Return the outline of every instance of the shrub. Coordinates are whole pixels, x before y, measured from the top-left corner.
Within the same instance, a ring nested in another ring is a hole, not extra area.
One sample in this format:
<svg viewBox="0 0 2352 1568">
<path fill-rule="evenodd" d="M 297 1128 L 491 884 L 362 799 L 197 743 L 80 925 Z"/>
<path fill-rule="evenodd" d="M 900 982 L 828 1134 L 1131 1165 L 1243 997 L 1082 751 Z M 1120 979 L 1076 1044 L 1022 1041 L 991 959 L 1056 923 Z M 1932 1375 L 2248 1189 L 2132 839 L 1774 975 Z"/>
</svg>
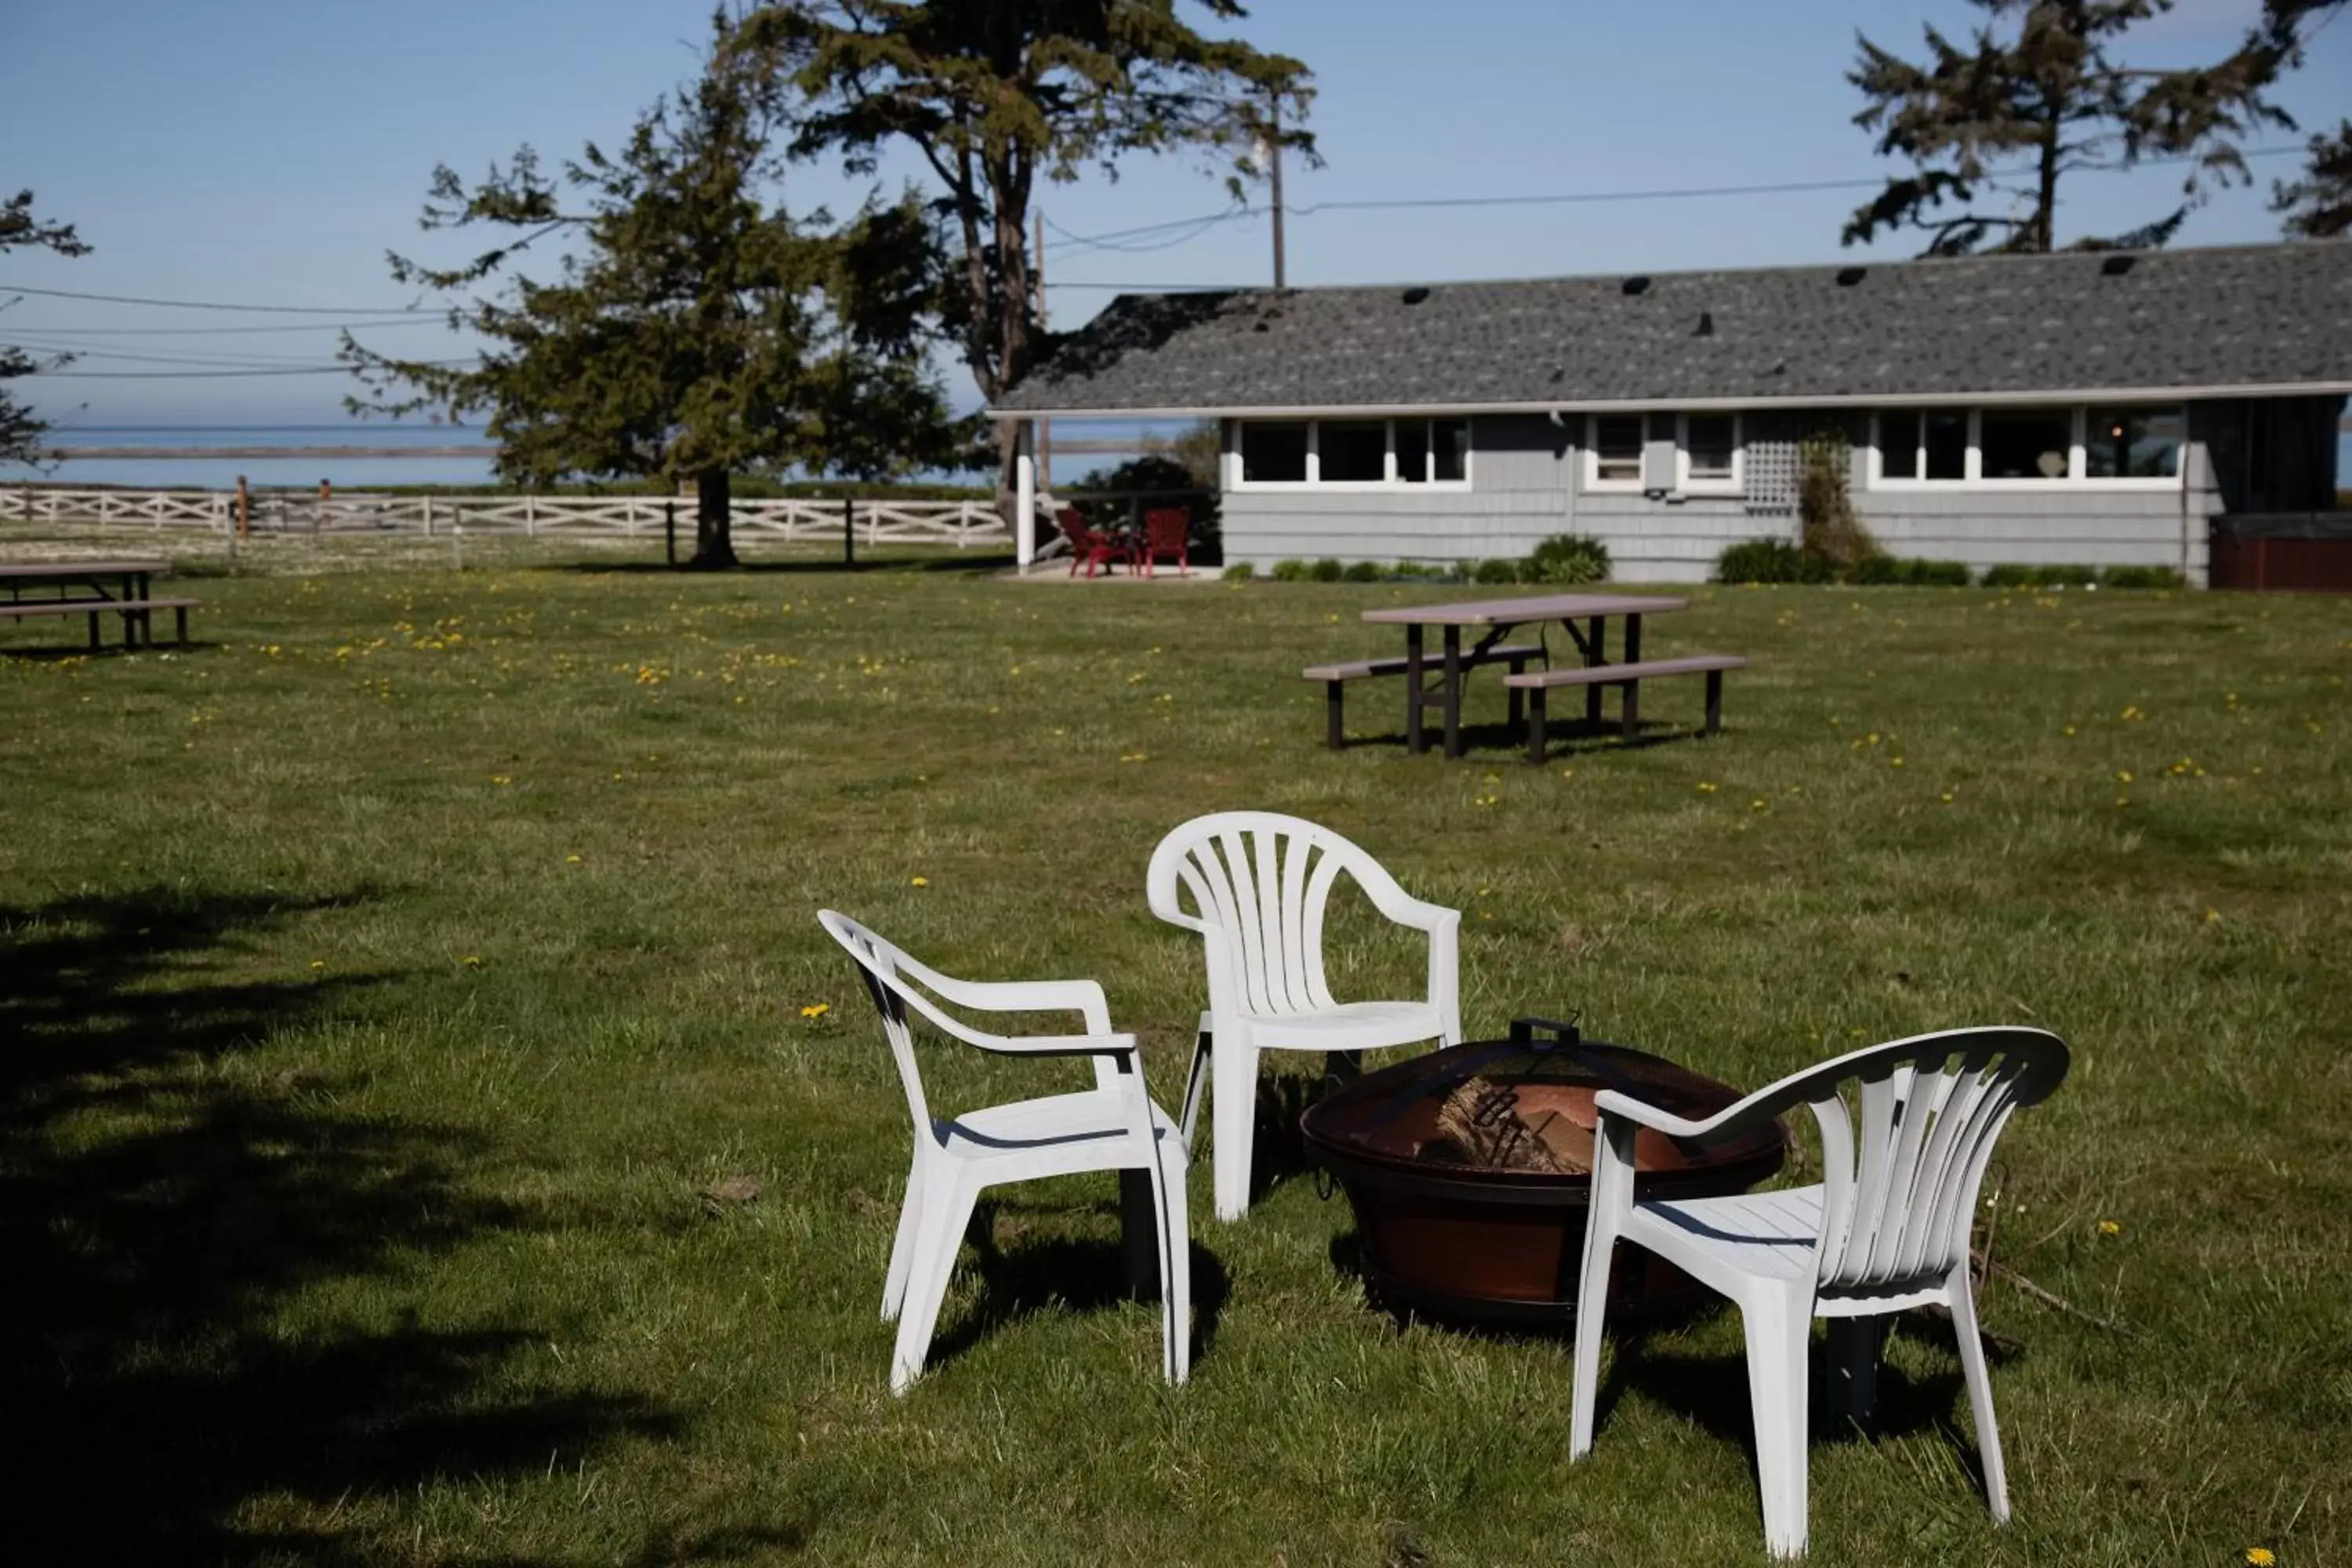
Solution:
<svg viewBox="0 0 2352 1568">
<path fill-rule="evenodd" d="M 1848 571 L 1882 552 L 1874 537 L 1854 512 L 1850 497 L 1851 450 L 1847 436 L 1834 427 L 1806 437 L 1800 445 L 1801 469 L 1798 492 L 1803 552 L 1821 558 L 1839 572 Z"/>
<path fill-rule="evenodd" d="M 1880 554 L 1866 557 L 1853 565 L 1845 575 L 1845 582 L 1862 585 L 1965 586 L 1972 580 L 1967 565 L 1955 562 L 1900 558 Z"/>
<path fill-rule="evenodd" d="M 1381 581 L 1387 575 L 1380 563 L 1365 560 L 1352 563 L 1346 566 L 1340 575 L 1346 581 L 1355 583 L 1370 583 Z"/>
<path fill-rule="evenodd" d="M 1727 584 L 1768 583 L 1823 583 L 1833 575 L 1830 563 L 1782 540 L 1749 540 L 1727 547 L 1718 557 L 1716 580 Z"/>
<path fill-rule="evenodd" d="M 1467 584 L 1473 580 L 1475 563 L 1465 560 L 1455 560 L 1446 570 L 1444 576 L 1450 583 Z"/>
<path fill-rule="evenodd" d="M 1437 570 L 1411 561 L 1402 561 L 1391 563 L 1387 571 L 1387 576 L 1392 580 L 1422 580 L 1439 574 Z"/>
<path fill-rule="evenodd" d="M 2036 585 L 2046 587 L 2083 587 L 2095 585 L 2099 578 L 2096 571 L 2089 566 L 2059 564 L 2043 566 L 2034 570 L 2033 580 Z"/>
<path fill-rule="evenodd" d="M 1254 580 L 1255 574 L 1255 566 L 1247 563 L 1233 563 L 1223 568 L 1222 576 L 1227 582 L 1244 582 Z"/>
<path fill-rule="evenodd" d="M 1570 586 L 1606 581 L 1611 566 L 1607 547 L 1599 540 L 1584 536 L 1558 535 L 1543 540 L 1522 563 L 1521 580 L 1531 583 Z"/>
<path fill-rule="evenodd" d="M 1972 581 L 1970 569 L 1964 563 L 1920 559 L 1906 562 L 1909 582 L 1915 585 L 1928 586 L 1968 586 Z"/>
<path fill-rule="evenodd" d="M 2035 581 L 2035 569 L 2027 566 L 2003 563 L 1988 568 L 1980 580 L 1982 586 L 1996 588 L 2017 588 L 2032 586 Z"/>
<path fill-rule="evenodd" d="M 1480 584 L 1497 584 L 1515 583 L 1518 577 L 1518 564 L 1513 561 L 1499 559 L 1490 559 L 1477 562 L 1470 574 L 1470 580 Z"/>
<path fill-rule="evenodd" d="M 1297 582 L 1307 580 L 1309 574 L 1308 565 L 1301 560 L 1288 559 L 1275 563 L 1271 574 L 1276 582 Z"/>
<path fill-rule="evenodd" d="M 1846 581 L 1858 585 L 1888 585 L 1904 584 L 1910 580 L 1907 563 L 1888 555 L 1877 554 L 1865 557 L 1853 564 L 1846 574 Z"/>
<path fill-rule="evenodd" d="M 2155 565 L 2120 565 L 2107 568 L 2101 575 L 2101 585 L 2112 589 L 2176 589 L 2184 586 L 2184 580 L 2176 569 Z"/>
<path fill-rule="evenodd" d="M 1307 570 L 1307 575 L 1313 582 L 1332 583 L 1341 581 L 1344 568 L 1337 559 L 1325 558 L 1316 561 Z"/>
</svg>

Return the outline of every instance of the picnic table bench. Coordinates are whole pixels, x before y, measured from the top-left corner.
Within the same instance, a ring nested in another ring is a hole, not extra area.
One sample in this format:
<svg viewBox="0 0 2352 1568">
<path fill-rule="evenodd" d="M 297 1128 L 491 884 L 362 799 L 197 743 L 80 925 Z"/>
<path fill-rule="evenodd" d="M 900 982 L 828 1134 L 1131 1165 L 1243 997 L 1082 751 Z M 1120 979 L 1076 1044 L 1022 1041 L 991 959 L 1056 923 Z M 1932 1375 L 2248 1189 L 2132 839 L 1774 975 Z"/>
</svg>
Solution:
<svg viewBox="0 0 2352 1568">
<path fill-rule="evenodd" d="M 109 614 L 121 616 L 125 647 L 153 646 L 152 616 L 157 609 L 173 612 L 177 641 L 187 643 L 187 611 L 200 602 L 189 597 L 158 597 L 150 593 L 151 577 L 170 572 L 169 561 L 142 559 L 54 562 L 0 562 L 0 585 L 9 596 L 0 603 L 0 619 L 51 619 L 79 616 L 87 617 L 90 648 L 102 647 L 101 617 Z M 57 598 L 24 598 L 26 587 L 54 586 L 58 590 Z"/>
<path fill-rule="evenodd" d="M 1363 675 L 1399 673 L 1406 677 L 1406 744 L 1414 753 L 1426 750 L 1425 712 L 1438 710 L 1445 756 L 1463 755 L 1463 697 L 1470 670 L 1497 662 L 1510 665 L 1503 683 L 1511 700 L 1509 720 L 1514 729 L 1521 723 L 1524 696 L 1529 761 L 1540 763 L 1544 755 L 1545 695 L 1552 687 L 1585 687 L 1587 721 L 1599 724 L 1602 690 L 1612 686 L 1620 691 L 1624 731 L 1631 736 L 1639 726 L 1638 688 L 1642 680 L 1702 674 L 1706 679 L 1707 734 L 1720 731 L 1722 674 L 1748 662 L 1738 656 L 1709 654 L 1645 661 L 1641 655 L 1644 616 L 1683 610 L 1689 603 L 1683 597 L 1610 593 L 1560 593 L 1366 610 L 1361 616 L 1367 623 L 1402 625 L 1407 629 L 1405 657 L 1311 667 L 1304 675 L 1326 680 L 1330 744 L 1340 744 L 1340 683 Z M 1505 644 L 1514 631 L 1557 621 L 1583 662 L 1531 671 L 1525 665 L 1548 654 L 1542 645 Z M 1608 658 L 1608 621 L 1622 622 L 1622 657 L 1613 664 Z M 1443 653 L 1433 658 L 1424 652 L 1424 630 L 1432 626 L 1442 631 Z M 1464 628 L 1471 628 L 1477 640 L 1465 647 Z"/>
<path fill-rule="evenodd" d="M 1321 681 L 1326 684 L 1328 725 L 1327 745 L 1333 750 L 1344 749 L 1343 707 L 1345 683 L 1354 679 L 1406 675 L 1412 671 L 1409 658 L 1395 657 L 1310 666 L 1301 671 L 1303 679 Z M 1544 658 L 1545 648 L 1539 644 L 1493 647 L 1465 658 L 1465 665 L 1506 663 L 1512 676 L 1521 675 L 1529 661 Z M 1515 726 L 1520 722 L 1522 698 L 1515 687 L 1510 693 L 1510 722 Z"/>
</svg>

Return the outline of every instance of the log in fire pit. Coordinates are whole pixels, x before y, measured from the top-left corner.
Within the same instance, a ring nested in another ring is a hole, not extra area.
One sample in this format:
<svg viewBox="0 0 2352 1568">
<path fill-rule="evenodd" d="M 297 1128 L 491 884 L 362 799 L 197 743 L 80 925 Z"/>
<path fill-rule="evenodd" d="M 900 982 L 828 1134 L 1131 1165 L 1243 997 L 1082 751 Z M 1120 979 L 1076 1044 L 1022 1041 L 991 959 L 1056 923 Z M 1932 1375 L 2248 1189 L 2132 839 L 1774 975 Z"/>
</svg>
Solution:
<svg viewBox="0 0 2352 1568">
<path fill-rule="evenodd" d="M 1514 1021 L 1509 1039 L 1472 1042 L 1424 1055 L 1360 1078 L 1307 1110 L 1301 1130 L 1311 1153 L 1344 1187 L 1357 1218 L 1364 1272 L 1375 1300 L 1391 1310 L 1459 1323 L 1538 1327 L 1572 1319 L 1589 1201 L 1596 1091 L 1613 1088 L 1690 1119 L 1702 1119 L 1737 1101 L 1739 1092 L 1644 1051 L 1581 1038 L 1574 1026 L 1531 1018 Z M 1636 1193 L 1644 1197 L 1714 1197 L 1745 1191 L 1780 1171 L 1787 1152 L 1787 1131 L 1777 1122 L 1721 1144 L 1688 1148 L 1647 1129 L 1638 1134 Z M 1619 1309 L 1664 1313 L 1695 1303 L 1703 1293 L 1680 1271 L 1631 1248 L 1613 1271 Z"/>
</svg>

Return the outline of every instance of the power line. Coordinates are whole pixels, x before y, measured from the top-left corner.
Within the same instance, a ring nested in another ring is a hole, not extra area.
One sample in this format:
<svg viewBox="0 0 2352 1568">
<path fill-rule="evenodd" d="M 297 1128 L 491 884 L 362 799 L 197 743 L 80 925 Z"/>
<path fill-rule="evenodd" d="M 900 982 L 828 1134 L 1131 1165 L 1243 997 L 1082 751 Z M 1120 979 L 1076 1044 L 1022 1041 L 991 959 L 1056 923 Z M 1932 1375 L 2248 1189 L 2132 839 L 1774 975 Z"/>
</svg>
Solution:
<svg viewBox="0 0 2352 1568">
<path fill-rule="evenodd" d="M 373 331 L 444 326 L 445 322 L 436 317 L 405 318 L 377 321 L 352 321 L 263 326 L 187 328 L 123 328 L 39 326 L 26 329 L 50 337 L 238 335 L 329 331 L 342 329 Z"/>
<path fill-rule="evenodd" d="M 184 354 L 86 348 L 72 344 L 63 344 L 28 335 L 7 340 L 7 344 L 36 354 L 65 354 L 72 357 L 194 366 L 200 368 L 267 368 L 278 365 L 315 366 L 320 363 L 317 354 L 295 355 L 252 353 L 232 356 L 222 354 L 197 357 Z"/>
<path fill-rule="evenodd" d="M 307 307 L 173 300 L 115 295 L 37 288 L 11 284 L 0 284 L 0 291 L 26 295 L 150 307 L 283 314 L 394 317 L 446 313 L 446 307 L 418 306 L 377 308 L 359 307 Z"/>
<path fill-rule="evenodd" d="M 36 372 L 33 379 L 199 379 L 353 374 L 351 367 L 339 365 L 307 368 L 163 371 L 84 372 L 68 370 Z M 462 369 L 470 365 L 473 361 L 420 362 L 433 368 Z"/>
</svg>

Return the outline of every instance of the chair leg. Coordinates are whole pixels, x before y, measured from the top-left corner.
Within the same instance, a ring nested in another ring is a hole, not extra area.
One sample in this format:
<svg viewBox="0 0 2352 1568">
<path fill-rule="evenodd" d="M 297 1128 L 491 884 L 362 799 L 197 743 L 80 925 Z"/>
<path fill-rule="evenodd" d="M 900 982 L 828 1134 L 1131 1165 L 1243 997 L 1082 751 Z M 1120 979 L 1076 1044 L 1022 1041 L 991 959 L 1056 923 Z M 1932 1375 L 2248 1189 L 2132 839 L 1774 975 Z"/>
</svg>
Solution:
<svg viewBox="0 0 2352 1568">
<path fill-rule="evenodd" d="M 910 1167 L 889 1259 L 881 1316 L 884 1321 L 898 1321 L 906 1297 L 910 1267 L 921 1218 L 923 1190 L 923 1162 L 919 1148 Z"/>
<path fill-rule="evenodd" d="M 908 1290 L 900 1316 L 891 1370 L 892 1394 L 902 1395 L 921 1373 L 961 1240 L 970 1223 L 977 1194 L 961 1170 L 935 1170 L 926 1184 L 924 1211 L 914 1249 Z"/>
<path fill-rule="evenodd" d="M 1191 1355 L 1191 1316 L 1189 1248 L 1189 1218 L 1185 1205 L 1186 1188 L 1181 1180 L 1171 1183 L 1161 1150 L 1157 1149 L 1149 1173 L 1160 1248 L 1160 1299 L 1162 1312 L 1164 1375 L 1171 1385 L 1181 1385 L 1189 1376 Z"/>
<path fill-rule="evenodd" d="M 1990 1381 L 1966 1261 L 1962 1262 L 1947 1289 L 1958 1342 L 1958 1346 L 1970 1398 L 1990 1510 L 1995 1522 L 2007 1523 L 2010 1516 L 2001 1446 L 1996 1422 Z"/>
<path fill-rule="evenodd" d="M 1762 1513 L 1769 1552 L 1782 1558 L 1801 1556 L 1806 1547 L 1808 1500 L 1808 1356 L 1811 1314 L 1806 1293 L 1759 1284 L 1739 1300 L 1744 1327 Z"/>
<path fill-rule="evenodd" d="M 1194 1052 L 1188 1070 L 1186 1085 L 1179 1122 L 1189 1152 L 1197 1147 L 1196 1131 L 1201 1101 L 1208 1086 L 1208 1078 L 1213 1056 L 1213 1033 L 1211 1027 L 1209 1016 L 1204 1014 L 1198 1027 Z"/>
<path fill-rule="evenodd" d="M 1230 1032 L 1215 1042 L 1212 1072 L 1213 1178 L 1215 1213 L 1220 1220 L 1235 1221 L 1244 1216 L 1249 1206 L 1258 1052 L 1247 1040 Z"/>
<path fill-rule="evenodd" d="M 1602 1339 L 1616 1238 L 1615 1230 L 1595 1211 L 1588 1225 L 1576 1306 L 1571 1425 L 1569 1459 L 1572 1462 L 1589 1453 L 1592 1445 Z"/>
</svg>

